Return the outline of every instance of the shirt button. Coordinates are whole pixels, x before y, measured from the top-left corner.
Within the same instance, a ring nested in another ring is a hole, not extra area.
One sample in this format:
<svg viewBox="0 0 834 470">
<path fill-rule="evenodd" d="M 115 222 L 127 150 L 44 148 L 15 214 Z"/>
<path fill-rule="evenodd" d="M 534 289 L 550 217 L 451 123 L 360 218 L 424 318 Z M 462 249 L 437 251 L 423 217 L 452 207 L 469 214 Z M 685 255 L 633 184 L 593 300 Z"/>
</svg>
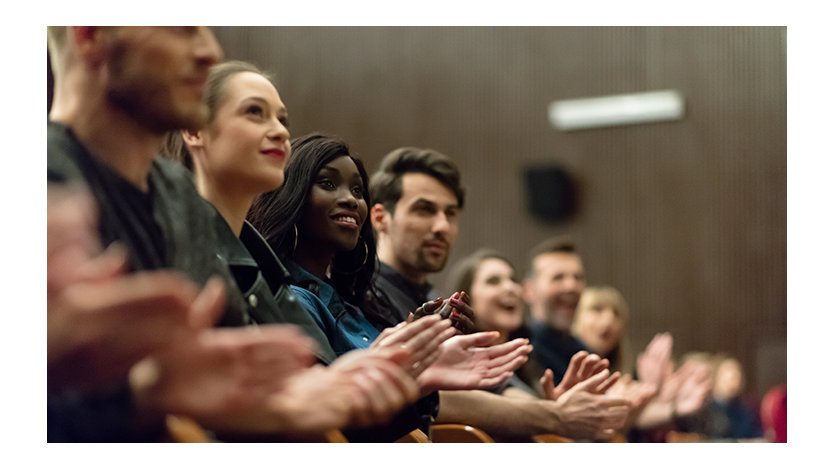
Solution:
<svg viewBox="0 0 834 470">
<path fill-rule="evenodd" d="M 248 301 L 250 305 L 252 308 L 256 308 L 258 304 L 258 299 L 256 295 L 255 294 L 251 294 L 248 298 Z"/>
<path fill-rule="evenodd" d="M 368 342 L 368 337 L 366 336 L 364 336 L 362 337 L 363 341 Z"/>
</svg>

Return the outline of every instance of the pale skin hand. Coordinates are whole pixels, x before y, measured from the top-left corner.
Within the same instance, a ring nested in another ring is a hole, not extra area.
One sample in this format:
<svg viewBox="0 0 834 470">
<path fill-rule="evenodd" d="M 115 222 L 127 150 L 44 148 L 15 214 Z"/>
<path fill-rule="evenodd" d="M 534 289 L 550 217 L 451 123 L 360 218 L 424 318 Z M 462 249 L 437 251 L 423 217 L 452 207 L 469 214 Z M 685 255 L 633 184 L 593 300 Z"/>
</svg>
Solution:
<svg viewBox="0 0 834 470">
<path fill-rule="evenodd" d="M 355 351 L 343 356 L 328 367 L 319 366 L 309 367 L 314 360 L 313 342 L 292 327 L 276 325 L 257 329 L 240 328 L 204 331 L 199 341 L 181 345 L 176 349 L 143 361 L 132 370 L 131 381 L 138 406 L 144 411 L 186 414 L 205 427 L 230 436 L 267 435 L 301 438 L 320 436 L 323 432 L 348 425 L 366 426 L 385 422 L 404 406 L 417 398 L 417 385 L 401 368 L 409 353 L 403 350 L 389 349 Z"/>
<path fill-rule="evenodd" d="M 628 400 L 631 407 L 627 421 L 627 423 L 633 423 L 643 411 L 647 405 L 656 394 L 657 390 L 656 385 L 633 380 L 629 374 L 624 374 L 616 384 L 609 389 L 607 393 L 609 396 L 621 398 Z"/>
<path fill-rule="evenodd" d="M 577 384 L 586 380 L 607 369 L 609 365 L 609 360 L 600 358 L 597 354 L 591 354 L 586 351 L 579 351 L 572 357 L 564 376 L 557 387 L 553 385 L 554 375 L 551 369 L 547 369 L 540 380 L 542 387 L 545 399 L 553 400 L 557 399 L 568 390 Z M 620 376 L 620 372 L 615 372 L 591 391 L 593 393 L 602 394 L 618 381 Z"/>
<path fill-rule="evenodd" d="M 498 385 L 510 377 L 515 370 L 527 361 L 527 356 L 532 349 L 528 340 L 521 338 L 495 346 L 490 346 L 498 336 L 498 332 L 484 332 L 465 335 L 458 335 L 443 342 L 440 347 L 440 354 L 436 361 L 418 376 L 417 380 L 423 394 L 438 390 L 462 390 L 490 388 Z"/>
<path fill-rule="evenodd" d="M 270 398 L 269 411 L 283 428 L 282 434 L 288 436 L 320 435 L 324 431 L 351 426 L 362 427 L 385 423 L 405 406 L 417 399 L 417 384 L 402 370 L 401 363 L 407 360 L 408 353 L 400 349 L 358 350 L 345 354 L 328 367 L 316 366 L 289 379 L 283 389 Z"/>
<path fill-rule="evenodd" d="M 609 371 L 606 369 L 573 387 L 560 396 L 555 402 L 551 402 L 558 407 L 557 411 L 561 425 L 560 434 L 575 439 L 581 439 L 606 440 L 611 438 L 617 430 L 622 429 L 626 423 L 630 406 L 628 400 L 611 397 L 595 393 L 609 377 Z"/>
<path fill-rule="evenodd" d="M 66 388 L 90 389 L 107 385 L 121 379 L 133 364 L 154 350 L 212 324 L 222 311 L 224 288 L 221 281 L 212 281 L 200 292 L 195 284 L 178 273 L 161 271 L 124 274 L 126 255 L 123 249 L 113 246 L 101 254 L 96 229 L 96 214 L 93 200 L 84 190 L 50 186 L 48 190 L 47 294 L 48 386 L 51 391 Z"/>
<path fill-rule="evenodd" d="M 651 428 L 670 421 L 676 416 L 686 416 L 699 410 L 710 390 L 710 384 L 709 371 L 706 365 L 690 363 L 685 363 L 665 380 L 661 389 L 648 403 L 634 421 L 636 425 L 642 428 Z"/>
<path fill-rule="evenodd" d="M 172 272 L 157 271 L 137 273 L 98 283 L 76 283 L 64 289 L 60 297 L 51 303 L 48 321 L 48 365 L 51 388 L 100 386 L 122 377 L 133 364 L 155 350 L 183 340 L 211 324 L 222 312 L 225 301 L 225 284 L 219 279 L 211 280 L 199 294 L 195 285 L 183 276 Z"/>
<path fill-rule="evenodd" d="M 360 427 L 383 423 L 406 405 L 416 400 L 419 396 L 419 388 L 411 375 L 404 370 L 403 365 L 410 362 L 408 351 L 398 347 L 389 347 L 370 350 L 356 350 L 343 355 L 327 369 L 338 370 L 351 380 L 356 390 L 352 394 L 349 423 Z"/>
<path fill-rule="evenodd" d="M 656 387 L 652 384 L 634 380 L 629 374 L 624 374 L 617 383 L 608 390 L 607 395 L 621 398 L 628 399 L 633 409 L 639 409 L 651 399 L 656 394 Z"/>
<path fill-rule="evenodd" d="M 664 382 L 669 376 L 673 368 L 671 360 L 671 356 L 673 345 L 673 337 L 668 333 L 656 334 L 647 346 L 643 353 L 638 355 L 637 364 L 637 372 L 640 379 L 643 382 L 655 385 L 659 391 Z"/>
<path fill-rule="evenodd" d="M 703 405 L 707 395 L 710 390 L 710 371 L 708 366 L 704 364 L 692 364 L 692 368 L 686 369 L 688 364 L 684 364 L 678 372 L 682 375 L 681 382 L 675 397 L 675 411 L 678 416 L 686 416 L 697 412 Z"/>
<path fill-rule="evenodd" d="M 264 421 L 252 420 L 250 414 L 262 410 L 268 398 L 283 387 L 288 378 L 307 369 L 314 361 L 314 344 L 294 327 L 274 325 L 260 328 L 240 328 L 206 329 L 154 353 L 136 364 L 130 371 L 130 382 L 138 408 L 145 412 L 185 414 L 214 429 L 229 429 L 239 425 L 256 427 Z M 248 417 L 252 424 L 247 424 L 243 417 Z"/>
<path fill-rule="evenodd" d="M 402 322 L 394 327 L 383 330 L 368 349 L 399 347 L 409 352 L 408 360 L 403 366 L 412 377 L 416 378 L 434 362 L 440 355 L 440 345 L 455 334 L 455 330 L 451 326 L 451 321 L 447 319 L 441 319 L 439 315 L 428 315 L 410 323 Z"/>
<path fill-rule="evenodd" d="M 47 289 L 48 301 L 58 297 L 64 288 L 78 281 L 107 279 L 121 272 L 125 262 L 124 252 L 119 250 L 103 255 L 96 230 L 97 214 L 93 199 L 86 190 L 78 188 L 49 185 L 47 195 Z"/>
</svg>

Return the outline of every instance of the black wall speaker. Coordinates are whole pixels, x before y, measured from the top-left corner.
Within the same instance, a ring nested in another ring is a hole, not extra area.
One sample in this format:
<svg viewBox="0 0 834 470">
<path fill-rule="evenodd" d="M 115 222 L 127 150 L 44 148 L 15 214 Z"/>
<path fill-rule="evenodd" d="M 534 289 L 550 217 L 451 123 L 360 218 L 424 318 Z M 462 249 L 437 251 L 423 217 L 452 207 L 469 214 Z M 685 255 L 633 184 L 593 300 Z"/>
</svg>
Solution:
<svg viewBox="0 0 834 470">
<path fill-rule="evenodd" d="M 574 213 L 576 205 L 575 185 L 571 177 L 563 168 L 554 165 L 529 167 L 524 170 L 524 186 L 526 190 L 527 207 L 533 215 L 547 221 L 554 222 L 564 221 Z"/>
</svg>

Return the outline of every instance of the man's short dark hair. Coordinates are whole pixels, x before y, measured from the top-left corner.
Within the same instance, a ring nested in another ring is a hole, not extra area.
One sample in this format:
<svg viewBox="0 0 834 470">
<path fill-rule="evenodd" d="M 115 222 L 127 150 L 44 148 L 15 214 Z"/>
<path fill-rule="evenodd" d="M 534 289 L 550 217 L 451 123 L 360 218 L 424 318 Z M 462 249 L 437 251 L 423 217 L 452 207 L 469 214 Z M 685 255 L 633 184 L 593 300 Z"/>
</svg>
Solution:
<svg viewBox="0 0 834 470">
<path fill-rule="evenodd" d="M 455 194 L 459 208 L 463 209 L 465 193 L 465 189 L 460 182 L 460 174 L 458 168 L 450 158 L 443 154 L 434 150 L 411 147 L 402 147 L 389 152 L 383 159 L 378 170 L 371 177 L 369 187 L 372 205 L 379 203 L 383 205 L 387 211 L 393 214 L 396 204 L 402 196 L 402 176 L 407 173 L 424 173 L 436 179 Z"/>
<path fill-rule="evenodd" d="M 543 254 L 554 253 L 561 253 L 578 254 L 576 246 L 572 239 L 568 236 L 564 235 L 560 235 L 546 239 L 535 246 L 530 252 L 529 258 L 530 262 L 528 277 L 532 277 L 534 274 L 534 260 L 539 256 Z"/>
</svg>

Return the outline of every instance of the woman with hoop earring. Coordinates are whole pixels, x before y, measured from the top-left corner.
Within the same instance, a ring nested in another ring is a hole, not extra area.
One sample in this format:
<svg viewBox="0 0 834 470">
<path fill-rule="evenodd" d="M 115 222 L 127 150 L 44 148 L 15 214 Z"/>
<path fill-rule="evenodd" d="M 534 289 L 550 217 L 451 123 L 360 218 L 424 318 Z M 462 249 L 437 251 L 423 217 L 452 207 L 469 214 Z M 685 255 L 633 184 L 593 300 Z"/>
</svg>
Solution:
<svg viewBox="0 0 834 470">
<path fill-rule="evenodd" d="M 285 169 L 285 183 L 281 188 L 264 194 L 255 201 L 247 218 L 261 233 L 291 273 L 293 289 L 300 301 L 310 311 L 338 355 L 354 349 L 369 347 L 380 333 L 366 318 L 378 314 L 379 308 L 371 281 L 376 269 L 376 245 L 373 229 L 368 217 L 370 197 L 367 188 L 368 177 L 361 160 L 351 156 L 347 144 L 338 138 L 319 134 L 311 134 L 292 140 L 292 157 Z"/>
</svg>

